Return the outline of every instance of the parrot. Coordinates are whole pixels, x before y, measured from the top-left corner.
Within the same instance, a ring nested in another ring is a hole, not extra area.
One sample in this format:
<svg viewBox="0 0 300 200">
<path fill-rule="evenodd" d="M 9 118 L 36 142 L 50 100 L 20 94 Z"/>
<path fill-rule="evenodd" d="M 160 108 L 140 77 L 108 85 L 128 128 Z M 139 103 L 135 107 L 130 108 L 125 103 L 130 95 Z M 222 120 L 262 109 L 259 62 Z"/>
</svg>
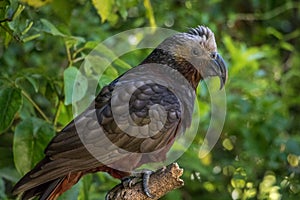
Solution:
<svg viewBox="0 0 300 200">
<path fill-rule="evenodd" d="M 101 89 L 87 109 L 77 116 L 58 133 L 54 137 L 49 143 L 44 152 L 45 156 L 35 167 L 21 178 L 13 188 L 12 195 L 21 195 L 21 199 L 25 200 L 37 197 L 41 200 L 54 200 L 74 185 L 86 174 L 100 172 L 105 172 L 116 178 L 123 180 L 133 175 L 135 170 L 144 164 L 159 162 L 166 160 L 167 154 L 174 143 L 175 139 L 182 135 L 191 124 L 195 95 L 199 82 L 210 77 L 219 77 L 221 90 L 224 86 L 228 77 L 227 67 L 224 60 L 218 52 L 214 34 L 207 26 L 198 26 L 185 32 L 176 33 L 162 41 L 141 63 L 130 69 Z M 142 181 L 145 194 L 151 197 L 148 185 L 150 173 L 145 170 L 139 177 Z"/>
</svg>

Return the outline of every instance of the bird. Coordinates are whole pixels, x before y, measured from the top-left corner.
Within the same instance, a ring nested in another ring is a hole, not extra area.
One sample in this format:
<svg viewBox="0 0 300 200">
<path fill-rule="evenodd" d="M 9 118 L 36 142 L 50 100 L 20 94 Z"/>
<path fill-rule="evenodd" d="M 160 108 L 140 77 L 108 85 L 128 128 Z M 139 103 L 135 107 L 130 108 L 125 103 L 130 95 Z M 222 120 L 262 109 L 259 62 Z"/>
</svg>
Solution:
<svg viewBox="0 0 300 200">
<path fill-rule="evenodd" d="M 191 124 L 195 93 L 200 81 L 213 76 L 220 78 L 220 90 L 224 87 L 228 77 L 227 67 L 224 60 L 218 52 L 214 34 L 208 27 L 200 25 L 185 32 L 177 33 L 163 40 L 141 63 L 124 73 L 109 84 L 103 87 L 88 108 L 76 117 L 59 132 L 49 143 L 44 152 L 45 156 L 33 169 L 26 174 L 17 182 L 12 191 L 12 195 L 20 195 L 22 200 L 26 200 L 37 196 L 40 200 L 54 200 L 74 185 L 86 174 L 100 172 L 105 172 L 116 178 L 123 180 L 132 175 L 135 169 L 144 164 L 163 161 L 174 142 L 176 138 L 183 134 Z M 147 195 L 152 196 L 146 184 L 150 174 L 145 172 L 142 176 L 144 191 Z"/>
</svg>

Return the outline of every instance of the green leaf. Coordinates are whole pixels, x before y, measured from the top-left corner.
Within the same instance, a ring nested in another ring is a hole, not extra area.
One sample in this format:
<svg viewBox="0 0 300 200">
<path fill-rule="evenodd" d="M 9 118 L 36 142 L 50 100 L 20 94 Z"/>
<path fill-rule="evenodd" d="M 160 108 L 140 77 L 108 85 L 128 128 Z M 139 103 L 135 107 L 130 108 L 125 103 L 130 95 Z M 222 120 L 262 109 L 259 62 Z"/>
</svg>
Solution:
<svg viewBox="0 0 300 200">
<path fill-rule="evenodd" d="M 36 8 L 42 7 L 43 6 L 51 2 L 51 0 L 22 0 L 23 3 L 27 3 L 27 4 Z"/>
<path fill-rule="evenodd" d="M 117 60 L 116 58 L 115 64 L 121 67 L 122 68 L 127 70 L 132 68 L 132 66 L 128 64 L 128 63 L 123 60 L 118 58 Z"/>
<path fill-rule="evenodd" d="M 272 27 L 267 27 L 266 29 L 266 33 L 272 35 L 281 40 L 282 38 L 283 40 L 283 34 L 274 28 Z"/>
<path fill-rule="evenodd" d="M 22 101 L 21 90 L 11 87 L 7 87 L 5 88 L 1 88 L 0 91 L 0 133 L 4 132 L 11 124 L 17 112 L 20 108 L 22 104 Z"/>
<path fill-rule="evenodd" d="M 33 21 L 31 21 L 27 20 L 26 23 L 27 24 L 25 29 L 22 31 L 21 35 L 25 35 L 31 28 L 33 24 Z"/>
<path fill-rule="evenodd" d="M 114 78 L 106 75 L 107 74 L 103 74 L 100 79 L 98 85 L 99 83 L 100 88 L 102 88 L 106 85 L 107 85 L 114 80 Z"/>
<path fill-rule="evenodd" d="M 291 44 L 287 42 L 281 42 L 280 46 L 284 49 L 288 51 L 289 51 L 293 52 L 295 49 L 295 47 Z"/>
<path fill-rule="evenodd" d="M 22 40 L 24 43 L 35 39 L 41 36 L 41 34 L 37 33 L 39 34 L 36 34 L 23 38 L 23 40 Z"/>
<path fill-rule="evenodd" d="M 30 82 L 33 87 L 35 92 L 38 92 L 39 86 L 39 84 L 35 78 L 31 76 L 26 76 L 26 79 Z"/>
<path fill-rule="evenodd" d="M 83 76 L 79 70 L 77 68 L 73 67 L 68 67 L 64 72 L 64 86 L 65 100 L 65 104 L 67 105 L 72 103 L 78 101 L 83 98 L 87 90 L 88 84 L 88 82 L 85 76 Z"/>
<path fill-rule="evenodd" d="M 66 42 L 74 44 L 81 43 L 85 42 L 85 39 L 83 37 L 71 36 L 67 35 L 63 33 L 52 24 L 52 23 L 45 19 L 41 19 L 40 21 L 42 22 L 43 26 L 40 30 L 50 34 L 54 36 L 58 36 L 62 37 L 66 39 Z M 27 40 L 30 40 L 35 38 L 27 38 Z M 38 36 L 39 35 L 35 36 L 38 37 Z"/>
<path fill-rule="evenodd" d="M 55 27 L 52 23 L 45 19 L 40 19 L 40 20 L 44 26 L 43 31 L 47 33 L 51 34 L 55 36 L 59 36 L 66 37 L 66 35 L 64 34 Z"/>
<path fill-rule="evenodd" d="M 17 125 L 14 136 L 13 147 L 14 162 L 17 169 L 20 174 L 23 175 L 31 169 L 37 162 L 41 160 L 44 156 L 43 152 L 46 146 L 55 133 L 54 129 L 52 125 L 40 119 L 36 118 L 28 118 Z"/>
<path fill-rule="evenodd" d="M 123 19 L 126 20 L 128 15 L 127 8 L 126 6 L 127 0 L 116 0 L 116 5 L 118 6 L 118 10 Z"/>
<path fill-rule="evenodd" d="M 60 112 L 58 118 L 57 122 L 58 121 L 61 124 L 66 124 L 70 122 L 73 118 L 73 113 L 72 106 L 67 106 L 62 103 Z"/>
<path fill-rule="evenodd" d="M 89 41 L 85 43 L 84 48 L 87 49 L 92 49 L 96 48 L 99 43 L 98 41 Z"/>
<path fill-rule="evenodd" d="M 26 98 L 24 98 L 22 104 L 22 105 L 19 111 L 19 115 L 21 119 L 26 119 L 33 116 L 36 116 L 35 110 L 33 104 Z"/>
<path fill-rule="evenodd" d="M 89 196 L 89 192 L 93 182 L 93 178 L 92 174 L 87 174 L 89 175 L 85 175 L 81 180 L 81 185 L 79 195 L 79 199 L 92 199 Z"/>
<path fill-rule="evenodd" d="M 14 13 L 12 17 L 12 20 L 15 20 L 18 16 L 19 18 L 19 16 L 21 13 L 25 8 L 25 6 L 21 4 L 19 4 L 17 9 Z"/>
<path fill-rule="evenodd" d="M 92 2 L 97 11 L 99 15 L 100 17 L 101 15 L 101 22 L 104 23 L 112 13 L 112 9 L 114 4 L 114 0 L 92 0 Z"/>
<path fill-rule="evenodd" d="M 105 72 L 106 75 L 112 78 L 117 78 L 118 76 L 119 75 L 117 70 L 112 66 L 110 67 L 108 67 Z"/>
</svg>

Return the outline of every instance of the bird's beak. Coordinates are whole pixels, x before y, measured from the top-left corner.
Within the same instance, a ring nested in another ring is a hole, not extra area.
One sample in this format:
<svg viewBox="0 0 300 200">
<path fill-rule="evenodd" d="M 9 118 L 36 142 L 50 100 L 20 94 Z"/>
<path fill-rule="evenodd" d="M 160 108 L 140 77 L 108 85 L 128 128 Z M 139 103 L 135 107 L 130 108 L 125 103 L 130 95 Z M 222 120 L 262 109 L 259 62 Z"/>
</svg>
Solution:
<svg viewBox="0 0 300 200">
<path fill-rule="evenodd" d="M 218 54 L 217 55 L 215 60 L 214 60 L 216 64 L 219 68 L 221 73 L 218 75 L 220 80 L 220 89 L 222 89 L 226 82 L 228 77 L 228 73 L 227 68 L 225 62 L 222 57 Z"/>
<path fill-rule="evenodd" d="M 222 57 L 218 54 L 216 54 L 215 58 L 214 58 L 210 61 L 208 67 L 207 65 L 204 71 L 203 77 L 205 78 L 207 77 L 218 76 L 220 80 L 220 88 L 221 90 L 224 86 L 227 80 L 228 74 L 225 62 Z"/>
</svg>

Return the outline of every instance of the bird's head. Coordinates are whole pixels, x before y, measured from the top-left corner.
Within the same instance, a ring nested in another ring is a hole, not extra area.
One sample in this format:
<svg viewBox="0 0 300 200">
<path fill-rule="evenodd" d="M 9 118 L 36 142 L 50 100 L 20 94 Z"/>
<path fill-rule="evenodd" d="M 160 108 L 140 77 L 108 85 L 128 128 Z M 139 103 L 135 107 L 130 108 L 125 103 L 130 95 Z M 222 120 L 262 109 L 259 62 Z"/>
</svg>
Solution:
<svg viewBox="0 0 300 200">
<path fill-rule="evenodd" d="M 217 51 L 217 47 L 214 35 L 212 31 L 208 27 L 200 26 L 191 29 L 185 33 L 179 33 L 172 36 L 168 38 L 157 47 L 170 53 L 179 64 L 177 68 L 181 73 L 186 74 L 191 73 L 190 78 L 195 79 L 195 76 L 197 80 L 197 75 L 193 74 L 195 69 L 199 75 L 198 80 L 193 81 L 196 82 L 209 77 L 218 76 L 220 79 L 220 88 L 222 88 L 226 82 L 228 74 L 226 66 L 224 61 Z M 189 65 L 185 64 L 189 62 Z"/>
</svg>

